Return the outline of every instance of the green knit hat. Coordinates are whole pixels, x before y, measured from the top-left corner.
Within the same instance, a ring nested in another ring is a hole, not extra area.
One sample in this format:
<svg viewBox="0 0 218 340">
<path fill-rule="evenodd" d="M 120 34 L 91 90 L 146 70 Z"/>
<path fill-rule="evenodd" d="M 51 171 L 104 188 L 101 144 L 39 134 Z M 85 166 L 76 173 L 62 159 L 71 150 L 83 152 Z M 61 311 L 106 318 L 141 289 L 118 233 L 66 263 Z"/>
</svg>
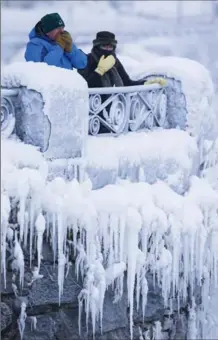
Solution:
<svg viewBox="0 0 218 340">
<path fill-rule="evenodd" d="M 54 29 L 61 27 L 64 27 L 65 25 L 63 20 L 58 13 L 50 13 L 52 14 L 48 14 L 41 18 L 41 25 L 44 33 L 47 33 L 53 30 Z"/>
</svg>

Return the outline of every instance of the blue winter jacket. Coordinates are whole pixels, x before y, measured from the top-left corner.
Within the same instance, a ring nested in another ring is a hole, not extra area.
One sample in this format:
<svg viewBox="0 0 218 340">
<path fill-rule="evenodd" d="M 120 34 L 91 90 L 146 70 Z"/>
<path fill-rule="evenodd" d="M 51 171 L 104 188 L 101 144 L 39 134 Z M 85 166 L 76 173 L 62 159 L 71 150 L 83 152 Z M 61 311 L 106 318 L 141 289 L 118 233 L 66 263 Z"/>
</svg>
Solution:
<svg viewBox="0 0 218 340">
<path fill-rule="evenodd" d="M 25 57 L 26 61 L 40 62 L 44 62 L 51 65 L 67 69 L 72 69 L 73 67 L 77 69 L 84 69 L 87 65 L 87 58 L 86 54 L 79 49 L 73 43 L 72 51 L 69 53 L 64 51 L 56 42 L 52 40 L 48 37 L 46 35 L 40 36 L 36 34 L 35 28 L 33 28 L 30 33 L 29 36 L 30 41 L 27 44 L 25 53 Z"/>
</svg>

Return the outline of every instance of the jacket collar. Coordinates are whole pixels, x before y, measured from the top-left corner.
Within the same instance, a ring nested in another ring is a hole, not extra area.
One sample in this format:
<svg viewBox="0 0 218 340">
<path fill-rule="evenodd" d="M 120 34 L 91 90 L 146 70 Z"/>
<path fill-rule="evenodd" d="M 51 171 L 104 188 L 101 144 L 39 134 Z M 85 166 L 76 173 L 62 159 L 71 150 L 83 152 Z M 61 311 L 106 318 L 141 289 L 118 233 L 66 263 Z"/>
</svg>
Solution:
<svg viewBox="0 0 218 340">
<path fill-rule="evenodd" d="M 36 38 L 42 39 L 50 43 L 51 44 L 56 44 L 56 42 L 48 37 L 47 35 L 43 34 L 37 34 L 36 31 L 35 27 L 30 31 L 29 36 L 29 38 L 30 40 Z"/>
</svg>

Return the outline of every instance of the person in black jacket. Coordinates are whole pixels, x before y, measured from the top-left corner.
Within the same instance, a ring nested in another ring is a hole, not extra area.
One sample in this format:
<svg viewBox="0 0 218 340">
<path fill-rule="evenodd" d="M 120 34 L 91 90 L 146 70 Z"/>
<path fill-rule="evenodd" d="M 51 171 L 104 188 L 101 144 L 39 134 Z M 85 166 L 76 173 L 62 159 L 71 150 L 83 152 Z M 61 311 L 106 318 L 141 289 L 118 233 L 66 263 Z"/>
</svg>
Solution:
<svg viewBox="0 0 218 340">
<path fill-rule="evenodd" d="M 87 56 L 88 57 L 87 68 L 78 71 L 86 80 L 89 87 L 102 87 L 123 86 L 140 85 L 144 84 L 144 81 L 137 81 L 131 80 L 129 76 L 125 70 L 122 64 L 119 60 L 116 55 L 116 51 L 117 41 L 114 34 L 106 31 L 102 31 L 97 33 L 96 37 L 93 41 L 93 47 L 91 51 Z"/>
<path fill-rule="evenodd" d="M 86 68 L 78 71 L 86 80 L 88 84 L 88 87 L 93 88 L 99 87 L 128 86 L 141 85 L 145 84 L 144 80 L 140 80 L 136 81 L 131 79 L 125 70 L 122 64 L 116 55 L 116 51 L 117 41 L 114 34 L 110 32 L 106 31 L 102 31 L 97 33 L 96 37 L 93 41 L 93 47 L 90 53 L 87 55 L 88 59 Z M 158 78 L 153 80 L 146 83 L 146 84 L 157 83 L 161 85 L 165 85 L 164 79 Z"/>
<path fill-rule="evenodd" d="M 158 83 L 161 85 L 165 85 L 165 79 L 159 78 L 147 81 L 143 80 L 138 80 L 136 81 L 131 79 L 125 70 L 122 64 L 116 55 L 116 51 L 117 41 L 114 34 L 110 32 L 106 31 L 102 31 L 97 33 L 96 37 L 93 41 L 93 47 L 91 51 L 87 56 L 87 65 L 85 69 L 78 70 L 79 74 L 83 76 L 87 82 L 89 88 L 114 87 L 131 86 Z M 102 118 L 103 122 L 105 119 L 104 115 L 105 111 L 110 112 L 111 108 L 112 102 L 109 102 L 102 112 L 97 113 Z M 103 123 L 101 123 L 100 128 L 100 133 L 105 133 L 109 132 L 108 127 Z M 103 103 L 112 96 L 109 94 L 100 95 Z"/>
</svg>

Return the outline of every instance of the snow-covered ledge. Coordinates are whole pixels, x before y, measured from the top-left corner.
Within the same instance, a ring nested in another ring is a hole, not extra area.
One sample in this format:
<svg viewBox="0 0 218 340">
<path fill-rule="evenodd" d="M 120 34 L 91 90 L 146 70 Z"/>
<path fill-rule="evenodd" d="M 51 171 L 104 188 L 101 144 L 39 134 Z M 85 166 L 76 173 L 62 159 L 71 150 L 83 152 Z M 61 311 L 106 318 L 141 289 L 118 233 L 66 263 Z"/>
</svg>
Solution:
<svg viewBox="0 0 218 340">
<path fill-rule="evenodd" d="M 91 135 L 96 135 L 103 132 L 113 133 L 117 135 L 131 131 L 151 129 L 157 126 L 165 128 L 177 128 L 188 131 L 192 135 L 201 139 L 209 136 L 215 122 L 215 118 L 211 108 L 214 92 L 212 81 L 208 71 L 200 64 L 190 59 L 169 57 L 155 59 L 151 65 L 147 66 L 139 78 L 148 79 L 156 77 L 163 77 L 167 79 L 167 87 L 162 87 L 158 84 L 124 87 L 100 88 L 87 89 L 87 85 L 83 78 L 75 71 L 64 70 L 41 63 L 17 63 L 4 67 L 1 79 L 2 97 L 1 111 L 2 121 L 2 133 L 10 135 L 12 123 L 15 114 L 16 120 L 16 128 L 18 136 L 27 142 L 41 147 L 41 151 L 46 152 L 48 157 L 55 157 L 49 150 L 53 146 L 57 148 L 55 158 L 64 158 L 64 155 L 60 156 L 60 144 L 63 145 L 66 139 L 65 151 L 73 137 L 85 134 L 81 129 L 81 121 L 83 120 Z M 16 94 L 14 88 L 18 89 L 18 102 L 13 104 L 13 99 Z M 66 130 L 63 139 L 59 132 L 61 128 Z M 58 134 L 60 143 L 55 144 Z M 33 112 L 38 111 L 37 119 Z M 71 143 L 77 146 L 78 140 Z M 58 116 L 61 109 L 62 115 Z M 65 158 L 69 158 L 67 152 Z"/>
<path fill-rule="evenodd" d="M 10 134 L 10 125 L 14 114 L 15 118 L 15 134 L 25 143 L 37 146 L 47 159 L 67 159 L 80 158 L 84 157 L 84 152 L 88 127 L 88 110 L 89 106 L 88 97 L 88 89 L 86 81 L 74 70 L 71 71 L 41 63 L 25 62 L 21 62 L 5 66 L 2 71 L 1 78 L 1 96 L 3 100 L 1 107 L 2 131 L 2 136 Z"/>
<path fill-rule="evenodd" d="M 98 189 L 110 184 L 115 184 L 117 178 L 128 179 L 133 182 L 137 182 L 142 180 L 151 184 L 155 183 L 158 179 L 166 182 L 172 189 L 181 194 L 187 190 L 190 176 L 198 174 L 200 162 L 200 154 L 196 138 L 190 136 L 188 132 L 176 129 L 157 129 L 147 132 L 141 131 L 124 134 L 112 139 L 111 135 L 89 136 L 87 143 L 86 162 L 86 170 L 92 181 L 94 189 Z"/>
<path fill-rule="evenodd" d="M 215 125 L 217 125 L 217 118 L 212 106 L 215 93 L 213 82 L 209 71 L 201 64 L 196 61 L 186 58 L 175 57 L 165 57 L 155 58 L 152 62 L 145 64 L 144 69 L 140 74 L 136 75 L 136 78 L 151 79 L 160 76 L 168 77 L 169 87 L 172 94 L 168 95 L 170 103 L 168 103 L 171 108 L 168 112 L 168 119 L 172 127 L 181 126 L 192 135 L 198 137 L 199 140 L 207 138 L 209 139 L 213 130 Z M 179 103 L 175 102 L 176 97 L 173 93 L 174 91 L 178 91 L 174 80 L 176 80 L 176 83 L 180 82 L 180 85 L 185 96 L 186 104 L 186 111 L 177 109 Z"/>
</svg>

